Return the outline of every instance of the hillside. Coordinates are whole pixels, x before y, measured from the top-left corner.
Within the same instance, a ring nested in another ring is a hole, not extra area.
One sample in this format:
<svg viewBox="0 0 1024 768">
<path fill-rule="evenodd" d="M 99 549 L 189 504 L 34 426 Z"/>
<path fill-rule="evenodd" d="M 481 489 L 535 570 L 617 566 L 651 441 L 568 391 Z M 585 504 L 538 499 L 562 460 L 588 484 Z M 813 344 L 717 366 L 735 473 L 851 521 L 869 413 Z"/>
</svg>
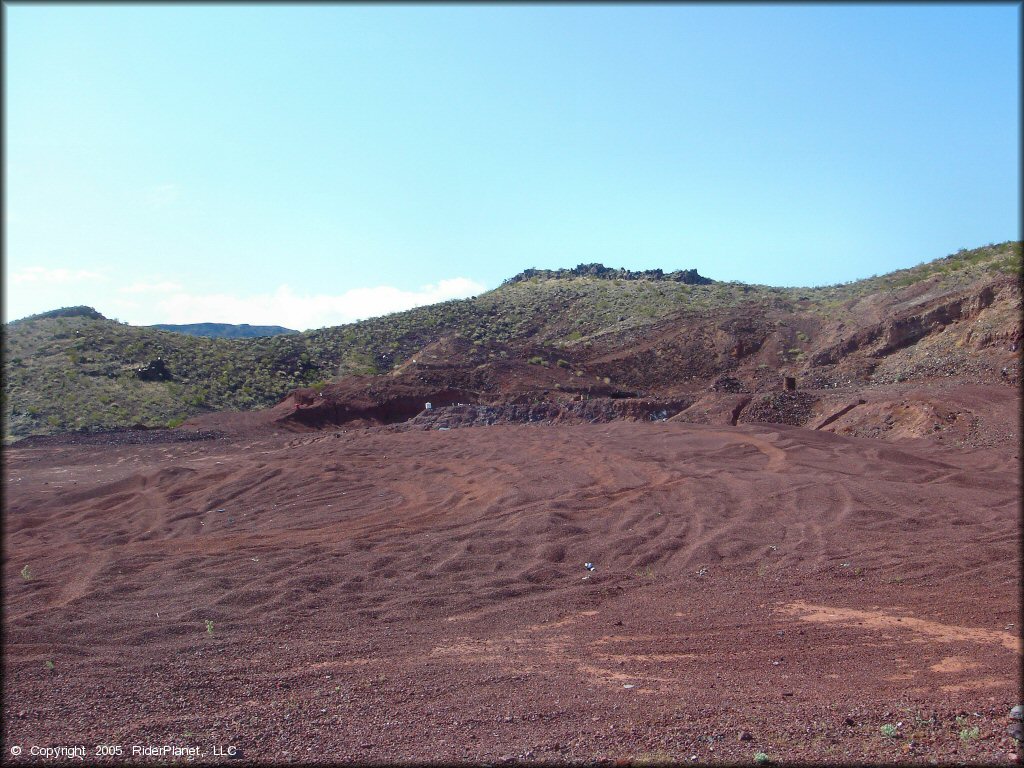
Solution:
<svg viewBox="0 0 1024 768">
<path fill-rule="evenodd" d="M 664 401 L 667 416 L 739 410 L 732 418 L 803 423 L 817 414 L 814 403 L 797 403 L 804 392 L 778 394 L 782 375 L 795 377 L 800 388 L 821 391 L 948 378 L 963 383 L 1016 385 L 1019 379 L 1021 245 L 1017 241 L 965 251 L 908 269 L 847 284 L 813 288 L 788 288 L 709 282 L 692 271 L 631 273 L 590 265 L 555 272 L 527 271 L 486 294 L 318 331 L 249 339 L 216 339 L 124 325 L 91 311 L 45 313 L 4 327 L 4 439 L 139 424 L 157 428 L 218 411 L 242 411 L 278 405 L 274 416 L 301 423 L 392 423 L 418 416 L 425 400 L 493 407 L 543 403 L 562 415 L 570 402 L 602 400 L 605 415 L 645 399 Z M 325 403 L 306 416 L 312 397 Z M 502 419 L 501 412 L 480 418 Z"/>
<path fill-rule="evenodd" d="M 149 327 L 161 330 L 211 338 L 251 338 L 272 336 L 284 334 L 294 334 L 299 332 L 280 326 L 255 326 L 247 324 L 210 323 L 177 324 L 157 324 Z"/>
<path fill-rule="evenodd" d="M 1013 718 L 1020 699 L 1020 247 L 1014 244 L 967 252 L 901 273 L 819 290 L 687 283 L 656 274 L 625 279 L 618 270 L 526 275 L 482 296 L 319 332 L 248 340 L 212 339 L 121 325 L 86 307 L 63 310 L 6 328 L 8 423 L 28 436 L 4 448 L 4 739 L 9 743 L 105 744 L 227 744 L 244 762 L 276 764 L 324 754 L 353 764 L 528 763 L 575 765 L 1001 763 L 1017 759 L 1023 724 Z M 88 430 L 91 425 L 155 424 L 188 417 L 177 429 Z M 87 430 L 52 434 L 66 424 Z"/>
</svg>

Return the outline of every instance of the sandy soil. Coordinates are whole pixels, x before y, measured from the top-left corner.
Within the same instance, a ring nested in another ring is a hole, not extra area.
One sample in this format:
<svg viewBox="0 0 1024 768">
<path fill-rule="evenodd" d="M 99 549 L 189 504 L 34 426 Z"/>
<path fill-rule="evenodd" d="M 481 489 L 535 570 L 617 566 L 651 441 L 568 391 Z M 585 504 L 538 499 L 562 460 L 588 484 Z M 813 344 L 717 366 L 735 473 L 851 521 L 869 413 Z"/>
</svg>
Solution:
<svg viewBox="0 0 1024 768">
<path fill-rule="evenodd" d="M 751 762 L 759 751 L 774 761 L 927 763 L 953 761 L 1010 763 L 1015 754 L 1006 716 L 1021 696 L 1019 466 L 1016 449 L 903 445 L 787 426 L 619 422 L 565 426 L 496 426 L 443 431 L 366 430 L 240 437 L 146 445 L 49 445 L 5 450 L 3 755 L 32 746 L 83 745 L 94 762 L 96 745 L 198 747 L 208 761 L 231 745 L 256 762 L 490 761 Z"/>
</svg>

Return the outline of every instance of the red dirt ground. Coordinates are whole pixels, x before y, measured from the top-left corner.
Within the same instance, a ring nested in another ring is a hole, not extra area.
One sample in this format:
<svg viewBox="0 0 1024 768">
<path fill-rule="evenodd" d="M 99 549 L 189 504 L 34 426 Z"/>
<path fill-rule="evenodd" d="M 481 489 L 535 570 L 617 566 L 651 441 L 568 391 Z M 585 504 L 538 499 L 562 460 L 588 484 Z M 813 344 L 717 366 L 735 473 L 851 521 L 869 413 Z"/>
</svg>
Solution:
<svg viewBox="0 0 1024 768">
<path fill-rule="evenodd" d="M 209 440 L 131 445 L 37 445 L 5 450 L 3 730 L 5 760 L 31 762 L 30 746 L 84 745 L 90 763 L 99 745 L 199 747 L 207 762 L 232 745 L 254 762 L 752 762 L 757 752 L 779 762 L 1009 763 L 1016 758 L 1006 716 L 1021 697 L 1019 462 L 1015 442 L 968 449 L 919 440 L 900 443 L 781 425 L 614 422 L 606 424 L 493 426 L 445 431 L 381 429 L 227 436 Z M 866 428 L 856 420 L 876 406 L 869 401 L 831 424 L 836 431 Z"/>
</svg>

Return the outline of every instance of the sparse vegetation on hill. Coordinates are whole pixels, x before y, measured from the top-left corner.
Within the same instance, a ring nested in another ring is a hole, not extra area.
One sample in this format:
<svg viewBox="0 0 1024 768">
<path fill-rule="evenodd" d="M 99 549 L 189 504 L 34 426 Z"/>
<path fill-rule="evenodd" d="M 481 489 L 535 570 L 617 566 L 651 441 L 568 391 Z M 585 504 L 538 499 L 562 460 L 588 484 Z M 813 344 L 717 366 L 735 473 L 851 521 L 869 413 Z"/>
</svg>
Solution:
<svg viewBox="0 0 1024 768">
<path fill-rule="evenodd" d="M 830 352 L 823 336 L 846 321 L 850 338 L 878 307 L 902 307 L 1005 275 L 1020 276 L 1021 243 L 1005 243 L 957 253 L 913 268 L 848 284 L 809 288 L 781 288 L 717 282 L 692 283 L 655 270 L 637 273 L 591 265 L 556 271 L 529 270 L 491 291 L 471 299 L 450 301 L 351 324 L 307 332 L 249 339 L 218 339 L 124 325 L 88 307 L 63 308 L 7 324 L 4 330 L 4 439 L 9 441 L 26 435 L 135 425 L 166 426 L 211 410 L 246 410 L 274 405 L 295 388 L 316 387 L 345 374 L 386 374 L 412 359 L 420 349 L 443 338 L 460 337 L 477 345 L 502 344 L 522 352 L 523 363 L 538 354 L 588 380 L 620 382 L 633 387 L 720 375 L 756 349 L 759 355 L 754 375 L 774 376 L 780 366 L 795 369 L 828 358 L 833 364 L 846 353 L 841 346 Z M 914 363 L 927 372 L 935 357 Z"/>
<path fill-rule="evenodd" d="M 93 308 L 88 306 L 81 305 L 77 306 L 60 308 L 37 314 L 18 320 L 13 321 L 11 325 L 29 321 L 62 317 L 85 317 L 100 320 L 106 319 L 103 315 Z"/>
</svg>

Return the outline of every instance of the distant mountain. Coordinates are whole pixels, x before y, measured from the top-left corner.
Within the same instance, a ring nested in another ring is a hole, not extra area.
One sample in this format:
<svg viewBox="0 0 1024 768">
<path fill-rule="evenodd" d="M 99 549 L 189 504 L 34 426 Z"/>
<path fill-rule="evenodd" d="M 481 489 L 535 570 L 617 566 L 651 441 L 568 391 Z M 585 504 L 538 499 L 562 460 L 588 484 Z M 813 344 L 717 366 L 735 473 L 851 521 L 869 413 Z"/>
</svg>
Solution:
<svg viewBox="0 0 1024 768">
<path fill-rule="evenodd" d="M 300 332 L 280 326 L 255 326 L 247 324 L 206 323 L 195 323 L 191 324 L 157 324 L 150 327 L 162 330 L 210 338 L 249 338 L 266 337 L 287 334 L 296 334 Z"/>
</svg>

